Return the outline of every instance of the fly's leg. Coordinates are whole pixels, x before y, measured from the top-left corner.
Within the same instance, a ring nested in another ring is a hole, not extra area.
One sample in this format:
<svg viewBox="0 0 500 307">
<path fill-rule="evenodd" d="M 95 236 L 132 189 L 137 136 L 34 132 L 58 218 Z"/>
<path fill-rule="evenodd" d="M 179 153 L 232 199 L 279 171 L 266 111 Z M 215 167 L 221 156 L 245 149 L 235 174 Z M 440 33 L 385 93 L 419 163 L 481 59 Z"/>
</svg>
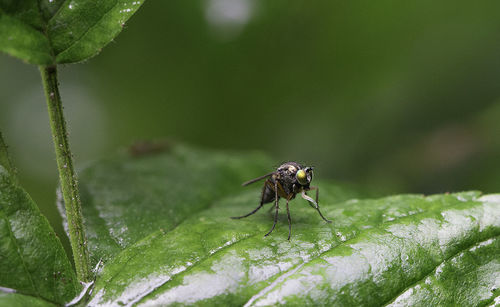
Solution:
<svg viewBox="0 0 500 307">
<path fill-rule="evenodd" d="M 315 197 L 316 202 L 318 205 L 319 207 L 319 189 L 318 187 L 314 187 L 314 188 L 316 191 L 316 199 Z"/>
<path fill-rule="evenodd" d="M 261 197 L 261 201 L 259 206 L 255 209 L 249 213 L 244 215 L 235 217 L 231 217 L 231 219 L 239 219 L 247 217 L 255 213 L 261 208 L 263 207 L 264 203 L 264 195 L 266 187 L 267 181 L 262 190 Z"/>
<path fill-rule="evenodd" d="M 278 188 L 277 181 L 276 179 L 274 183 L 275 199 L 275 213 L 274 222 L 272 227 L 268 233 L 264 236 L 267 236 L 272 233 L 277 223 L 278 217 L 278 212 L 279 208 L 278 201 L 279 203 L 278 192 Z"/>
<path fill-rule="evenodd" d="M 255 213 L 262 207 L 263 207 L 263 203 L 261 201 L 261 204 L 255 209 L 249 213 L 244 215 L 235 217 L 231 217 L 231 219 L 239 219 L 247 217 Z"/>
<path fill-rule="evenodd" d="M 308 201 L 312 207 L 316 209 L 323 220 L 329 223 L 333 222 L 332 221 L 325 218 L 321 212 L 317 201 L 319 198 L 319 188 L 317 187 L 312 187 L 308 190 L 316 190 L 316 201 L 315 201 L 310 197 L 307 195 L 305 190 L 302 191 L 302 198 Z"/>
<path fill-rule="evenodd" d="M 330 223 L 332 223 L 332 221 L 325 218 L 321 212 L 319 208 L 319 206 L 316 207 L 316 208 L 319 214 L 325 222 Z"/>
<path fill-rule="evenodd" d="M 289 198 L 287 198 L 286 202 L 286 206 L 288 219 L 289 227 L 289 231 L 288 240 L 290 240 L 291 234 L 291 219 L 289 207 Z"/>
</svg>

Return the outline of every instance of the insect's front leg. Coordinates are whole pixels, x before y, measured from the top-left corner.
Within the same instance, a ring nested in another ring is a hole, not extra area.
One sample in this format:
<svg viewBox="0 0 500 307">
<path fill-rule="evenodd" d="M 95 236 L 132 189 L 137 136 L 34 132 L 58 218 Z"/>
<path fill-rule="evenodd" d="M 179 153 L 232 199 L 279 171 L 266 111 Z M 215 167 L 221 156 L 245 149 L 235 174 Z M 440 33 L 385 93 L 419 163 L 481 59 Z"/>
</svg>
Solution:
<svg viewBox="0 0 500 307">
<path fill-rule="evenodd" d="M 315 194 L 315 200 L 317 205 L 319 205 L 319 188 L 315 186 L 311 186 L 313 187 L 309 187 L 308 191 L 314 190 L 316 191 Z"/>
<path fill-rule="evenodd" d="M 305 190 L 303 190 L 301 196 L 310 203 L 310 205 L 314 204 L 316 206 L 313 206 L 318 212 L 322 218 L 324 220 L 329 223 L 333 222 L 332 221 L 325 218 L 321 212 L 319 208 L 318 199 L 319 201 L 319 188 L 317 187 L 310 187 L 309 190 L 316 190 L 316 201 L 315 201 L 310 197 L 307 195 Z"/>
</svg>

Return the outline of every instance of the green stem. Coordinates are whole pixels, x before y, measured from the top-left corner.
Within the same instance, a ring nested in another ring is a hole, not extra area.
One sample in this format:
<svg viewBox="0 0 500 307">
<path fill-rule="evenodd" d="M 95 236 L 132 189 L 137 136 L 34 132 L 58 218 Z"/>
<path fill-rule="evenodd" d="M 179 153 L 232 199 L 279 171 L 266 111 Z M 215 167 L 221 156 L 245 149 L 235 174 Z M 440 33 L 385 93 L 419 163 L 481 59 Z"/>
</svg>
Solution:
<svg viewBox="0 0 500 307">
<path fill-rule="evenodd" d="M 51 130 L 55 147 L 56 157 L 60 180 L 61 188 L 66 210 L 70 239 L 77 275 L 80 281 L 91 281 L 91 276 L 89 266 L 89 259 L 86 236 L 84 231 L 80 200 L 77 181 L 72 162 L 72 155 L 69 146 L 67 135 L 66 124 L 64 118 L 62 104 L 58 88 L 57 69 L 55 65 L 53 66 L 41 66 L 40 69 L 48 108 Z"/>
</svg>

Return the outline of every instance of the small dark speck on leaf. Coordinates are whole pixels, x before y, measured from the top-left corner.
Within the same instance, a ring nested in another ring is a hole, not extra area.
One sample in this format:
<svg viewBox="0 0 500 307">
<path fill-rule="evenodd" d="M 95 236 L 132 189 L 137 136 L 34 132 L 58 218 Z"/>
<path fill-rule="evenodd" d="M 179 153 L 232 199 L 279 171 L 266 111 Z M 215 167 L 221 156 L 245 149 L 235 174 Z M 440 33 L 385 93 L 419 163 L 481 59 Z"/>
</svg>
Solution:
<svg viewBox="0 0 500 307">
<path fill-rule="evenodd" d="M 151 155 L 166 152 L 170 150 L 172 143 L 166 140 L 160 140 L 156 141 L 138 141 L 133 144 L 129 147 L 129 154 L 134 157 L 139 157 Z"/>
</svg>

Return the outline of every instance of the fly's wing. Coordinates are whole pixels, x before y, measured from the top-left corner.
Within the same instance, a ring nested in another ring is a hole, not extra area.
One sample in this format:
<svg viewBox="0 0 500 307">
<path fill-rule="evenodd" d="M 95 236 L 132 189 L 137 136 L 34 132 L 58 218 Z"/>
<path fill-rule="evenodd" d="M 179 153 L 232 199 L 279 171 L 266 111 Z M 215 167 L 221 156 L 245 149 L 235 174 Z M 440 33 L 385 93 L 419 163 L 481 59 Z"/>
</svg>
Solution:
<svg viewBox="0 0 500 307">
<path fill-rule="evenodd" d="M 253 179 L 243 183 L 242 186 L 246 186 L 248 185 L 256 182 L 266 178 L 274 174 L 274 172 L 272 172 L 267 174 Z"/>
</svg>

